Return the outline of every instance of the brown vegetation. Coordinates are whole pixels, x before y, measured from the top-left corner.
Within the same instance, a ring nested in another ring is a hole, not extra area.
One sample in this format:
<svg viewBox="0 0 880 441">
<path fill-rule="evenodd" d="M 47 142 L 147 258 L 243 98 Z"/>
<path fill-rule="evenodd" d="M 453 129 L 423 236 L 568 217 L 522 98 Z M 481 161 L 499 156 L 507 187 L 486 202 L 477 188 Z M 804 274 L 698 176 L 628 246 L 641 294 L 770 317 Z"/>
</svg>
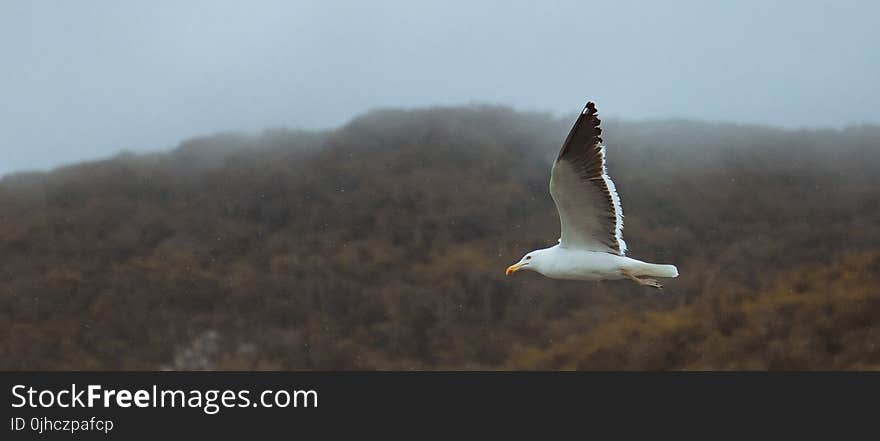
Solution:
<svg viewBox="0 0 880 441">
<path fill-rule="evenodd" d="M 225 369 L 424 369 L 520 368 L 531 369 L 877 369 L 880 361 L 880 196 L 876 173 L 880 168 L 880 128 L 868 126 L 834 130 L 787 131 L 761 127 L 674 121 L 605 123 L 610 169 L 622 197 L 626 219 L 625 236 L 635 258 L 677 264 L 682 275 L 659 293 L 625 282 L 586 283 L 549 280 L 532 273 L 505 278 L 504 268 L 532 249 L 556 242 L 558 223 L 547 189 L 550 163 L 567 132 L 569 121 L 493 107 L 371 112 L 330 133 L 275 131 L 256 136 L 224 135 L 189 141 L 170 153 L 116 158 L 62 168 L 53 172 L 14 175 L 0 181 L 0 369 L 97 369 L 212 368 Z"/>
</svg>

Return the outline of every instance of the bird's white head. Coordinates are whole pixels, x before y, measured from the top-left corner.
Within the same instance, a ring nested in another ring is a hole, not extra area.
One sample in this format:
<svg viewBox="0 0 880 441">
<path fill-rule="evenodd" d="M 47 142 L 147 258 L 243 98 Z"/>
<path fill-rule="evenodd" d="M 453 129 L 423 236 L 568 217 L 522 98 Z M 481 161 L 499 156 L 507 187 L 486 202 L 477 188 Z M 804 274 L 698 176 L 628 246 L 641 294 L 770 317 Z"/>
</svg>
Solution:
<svg viewBox="0 0 880 441">
<path fill-rule="evenodd" d="M 510 266 L 506 270 L 506 275 L 510 276 L 514 273 L 520 270 L 528 270 L 540 272 L 540 269 L 542 261 L 542 255 L 547 251 L 542 249 L 543 250 L 536 250 L 526 254 L 520 261 Z"/>
</svg>

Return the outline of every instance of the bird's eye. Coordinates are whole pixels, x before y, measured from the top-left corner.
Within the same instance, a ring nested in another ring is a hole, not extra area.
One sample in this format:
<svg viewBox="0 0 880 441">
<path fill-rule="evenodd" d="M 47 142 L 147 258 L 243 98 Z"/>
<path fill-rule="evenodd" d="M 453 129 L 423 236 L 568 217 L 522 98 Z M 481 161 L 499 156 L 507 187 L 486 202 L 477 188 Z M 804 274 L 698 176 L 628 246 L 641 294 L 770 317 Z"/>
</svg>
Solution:
<svg viewBox="0 0 880 441">
<path fill-rule="evenodd" d="M 532 257 L 533 256 L 526 256 L 526 260 L 530 260 Z"/>
</svg>

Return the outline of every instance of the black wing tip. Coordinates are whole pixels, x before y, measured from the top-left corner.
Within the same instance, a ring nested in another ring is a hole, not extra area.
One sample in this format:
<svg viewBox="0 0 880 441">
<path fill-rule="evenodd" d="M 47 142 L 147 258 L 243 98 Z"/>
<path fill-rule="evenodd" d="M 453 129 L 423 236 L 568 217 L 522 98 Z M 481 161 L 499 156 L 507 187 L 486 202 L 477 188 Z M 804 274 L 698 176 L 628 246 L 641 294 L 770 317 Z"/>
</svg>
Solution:
<svg viewBox="0 0 880 441">
<path fill-rule="evenodd" d="M 588 101 L 585 106 L 582 112 L 583 115 L 593 116 L 597 114 L 597 109 L 595 103 L 592 101 Z"/>
<path fill-rule="evenodd" d="M 598 116 L 596 107 L 594 101 L 588 101 L 576 121 L 564 143 L 556 160 L 562 159 L 571 149 L 569 148 L 572 141 L 576 139 L 576 149 L 593 148 L 599 148 L 603 141 L 601 137 L 602 130 L 600 126 L 601 122 Z"/>
<path fill-rule="evenodd" d="M 582 113 L 584 115 L 585 115 L 590 122 L 590 126 L 593 128 L 596 140 L 600 143 L 604 142 L 601 137 L 602 130 L 600 126 L 601 120 L 598 116 L 597 109 L 593 101 L 588 101 Z"/>
</svg>

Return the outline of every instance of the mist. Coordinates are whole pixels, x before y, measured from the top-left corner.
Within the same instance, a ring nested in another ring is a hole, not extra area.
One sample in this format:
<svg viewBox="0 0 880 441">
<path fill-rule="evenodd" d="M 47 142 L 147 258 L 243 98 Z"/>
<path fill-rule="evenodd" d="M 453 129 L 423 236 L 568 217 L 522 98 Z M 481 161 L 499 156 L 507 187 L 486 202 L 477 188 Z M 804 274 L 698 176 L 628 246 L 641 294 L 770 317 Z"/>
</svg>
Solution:
<svg viewBox="0 0 880 441">
<path fill-rule="evenodd" d="M 370 109 L 489 103 L 565 116 L 579 109 L 587 98 L 597 102 L 605 115 L 629 119 L 684 118 L 781 126 L 841 128 L 849 124 L 880 121 L 879 59 L 875 48 L 880 5 L 869 1 L 694 2 L 541 2 L 379 2 L 276 1 L 159 1 L 141 5 L 109 1 L 67 2 L 4 2 L 0 7 L 0 97 L 0 175 L 109 156 L 124 150 L 140 152 L 168 149 L 191 137 L 225 131 L 259 132 L 266 128 L 323 129 L 337 127 Z"/>
</svg>

